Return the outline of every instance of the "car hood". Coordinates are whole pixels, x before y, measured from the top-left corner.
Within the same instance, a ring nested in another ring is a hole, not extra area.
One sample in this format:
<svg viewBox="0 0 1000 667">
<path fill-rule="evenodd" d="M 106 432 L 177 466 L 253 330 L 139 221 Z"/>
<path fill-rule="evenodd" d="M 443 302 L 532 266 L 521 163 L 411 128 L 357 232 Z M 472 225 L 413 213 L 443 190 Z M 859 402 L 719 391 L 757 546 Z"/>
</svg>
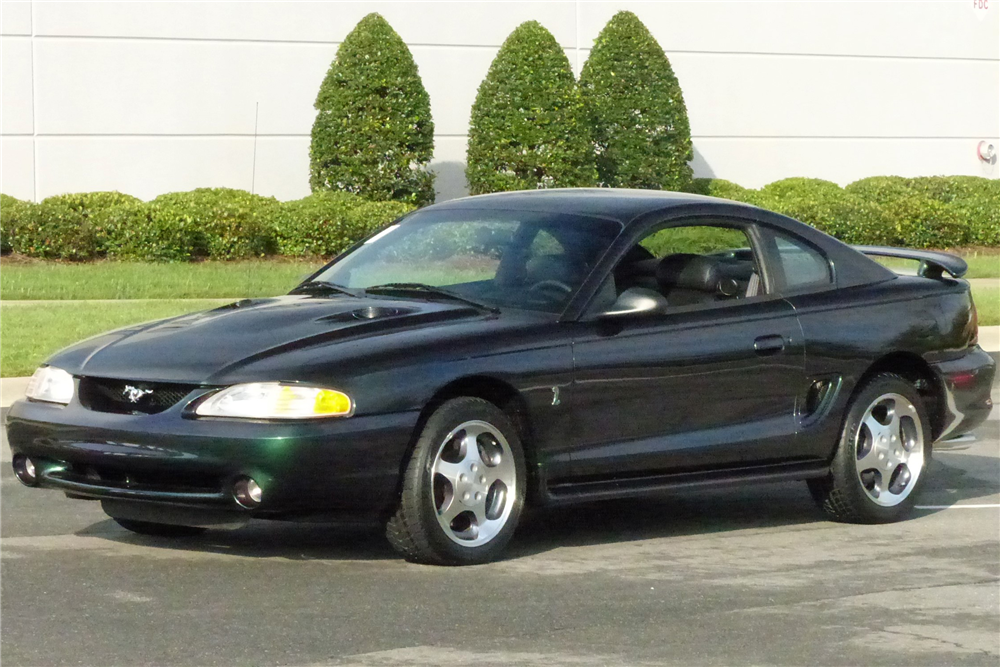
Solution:
<svg viewBox="0 0 1000 667">
<path fill-rule="evenodd" d="M 89 339 L 56 354 L 47 362 L 76 375 L 167 382 L 206 383 L 249 364 L 289 351 L 360 337 L 376 336 L 486 316 L 482 311 L 457 303 L 369 297 L 292 295 L 272 298 L 243 300 L 215 309 L 125 328 Z"/>
</svg>

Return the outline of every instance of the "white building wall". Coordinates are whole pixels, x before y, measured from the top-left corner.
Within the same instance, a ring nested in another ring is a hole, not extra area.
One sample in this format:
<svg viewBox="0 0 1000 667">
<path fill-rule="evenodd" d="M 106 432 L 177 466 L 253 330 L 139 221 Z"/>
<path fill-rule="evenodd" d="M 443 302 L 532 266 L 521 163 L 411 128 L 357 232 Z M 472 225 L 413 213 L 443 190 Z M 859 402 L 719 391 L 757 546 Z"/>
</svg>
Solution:
<svg viewBox="0 0 1000 667">
<path fill-rule="evenodd" d="M 1000 146 L 1000 2 L 989 0 L 989 9 L 975 9 L 971 0 L 928 2 L 486 2 L 482 3 L 388 2 L 316 3 L 278 2 L 3 2 L 0 14 L 0 192 L 33 200 L 62 192 L 115 189 L 148 199 L 161 193 L 205 186 L 229 186 L 290 199 L 308 194 L 308 149 L 315 94 L 341 40 L 367 12 L 380 11 L 409 45 L 431 97 L 436 130 L 434 169 L 438 172 L 439 200 L 464 194 L 464 160 L 469 113 L 478 86 L 503 40 L 522 21 L 536 19 L 556 35 L 578 73 L 596 36 L 616 10 L 635 11 L 667 51 L 685 93 L 694 141 L 696 175 L 723 177 L 752 188 L 786 176 L 813 176 L 846 183 L 866 175 L 999 174 L 976 158 L 976 145 L 983 139 Z"/>
</svg>

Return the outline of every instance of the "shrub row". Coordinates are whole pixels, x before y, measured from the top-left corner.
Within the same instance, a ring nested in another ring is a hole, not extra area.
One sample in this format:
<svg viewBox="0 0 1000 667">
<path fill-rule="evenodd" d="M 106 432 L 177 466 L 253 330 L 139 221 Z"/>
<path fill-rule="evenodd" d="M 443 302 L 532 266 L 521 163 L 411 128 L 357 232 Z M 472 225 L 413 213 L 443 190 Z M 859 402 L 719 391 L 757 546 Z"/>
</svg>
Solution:
<svg viewBox="0 0 1000 667">
<path fill-rule="evenodd" d="M 147 203 L 115 191 L 54 196 L 35 204 L 0 194 L 0 250 L 33 257 L 80 260 L 102 257 L 136 260 L 183 261 L 202 258 L 237 259 L 271 255 L 329 257 L 381 228 L 413 208 L 402 202 L 371 202 L 346 192 L 322 191 L 296 201 L 284 202 L 239 190 L 220 188 L 165 194 Z M 754 191 L 722 179 L 694 179 L 689 191 L 757 205 L 798 219 L 849 243 L 934 248 L 970 246 L 1000 246 L 1000 181 L 966 176 L 914 178 L 874 177 L 862 179 L 843 188 L 829 181 L 789 177 Z"/>
<path fill-rule="evenodd" d="M 272 255 L 328 257 L 334 255 L 412 209 L 401 202 L 372 202 L 345 192 L 319 192 L 300 200 L 282 203 L 273 198 L 225 188 L 206 189 L 166 194 L 148 202 L 115 192 L 62 195 L 33 204 L 0 194 L 0 244 L 3 252 L 14 252 L 37 258 L 80 260 L 102 257 L 130 260 L 183 261 L 202 258 L 239 259 Z"/>
<path fill-rule="evenodd" d="M 806 178 L 788 178 L 769 184 L 758 190 L 747 189 L 721 179 L 694 179 L 692 192 L 749 203 L 796 218 L 848 243 L 904 246 L 918 248 L 944 248 L 968 246 L 1000 246 L 1000 181 L 972 176 L 943 176 L 911 178 L 878 176 L 861 179 L 843 188 L 829 181 Z"/>
</svg>

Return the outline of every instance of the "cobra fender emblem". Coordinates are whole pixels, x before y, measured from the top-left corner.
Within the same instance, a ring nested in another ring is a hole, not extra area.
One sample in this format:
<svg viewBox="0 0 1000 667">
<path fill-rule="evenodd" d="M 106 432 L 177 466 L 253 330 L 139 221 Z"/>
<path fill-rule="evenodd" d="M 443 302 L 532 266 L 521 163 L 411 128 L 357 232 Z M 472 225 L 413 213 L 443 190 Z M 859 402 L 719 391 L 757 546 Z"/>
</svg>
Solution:
<svg viewBox="0 0 1000 667">
<path fill-rule="evenodd" d="M 153 390 L 140 388 L 130 385 L 126 385 L 123 390 L 123 394 L 127 399 L 129 401 L 133 403 L 137 403 L 141 400 L 143 396 L 153 393 Z"/>
<path fill-rule="evenodd" d="M 560 403 L 560 388 L 557 386 L 553 386 L 551 390 L 553 394 L 552 402 L 552 406 L 558 406 Z"/>
</svg>

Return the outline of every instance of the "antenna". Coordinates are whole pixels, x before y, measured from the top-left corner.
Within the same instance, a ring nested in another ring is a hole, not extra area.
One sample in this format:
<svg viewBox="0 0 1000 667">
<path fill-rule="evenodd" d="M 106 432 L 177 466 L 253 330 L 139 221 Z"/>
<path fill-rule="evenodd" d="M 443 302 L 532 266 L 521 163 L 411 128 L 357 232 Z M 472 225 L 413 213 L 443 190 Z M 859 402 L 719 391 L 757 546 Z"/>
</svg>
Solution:
<svg viewBox="0 0 1000 667">
<path fill-rule="evenodd" d="M 255 103 L 255 115 L 254 134 L 253 149 L 252 172 L 251 194 L 255 194 L 255 175 L 256 161 L 257 139 L 258 128 L 259 106 L 259 101 Z"/>
</svg>

